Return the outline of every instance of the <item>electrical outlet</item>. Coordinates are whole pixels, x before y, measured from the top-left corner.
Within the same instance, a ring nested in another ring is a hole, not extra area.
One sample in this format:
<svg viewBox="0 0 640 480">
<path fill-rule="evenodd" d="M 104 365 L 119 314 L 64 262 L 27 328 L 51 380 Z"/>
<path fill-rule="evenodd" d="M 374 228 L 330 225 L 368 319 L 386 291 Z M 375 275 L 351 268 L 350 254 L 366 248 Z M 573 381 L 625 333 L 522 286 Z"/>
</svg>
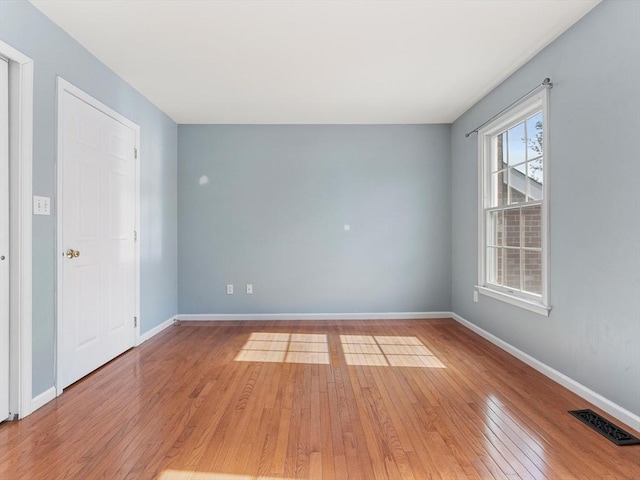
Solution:
<svg viewBox="0 0 640 480">
<path fill-rule="evenodd" d="M 234 293 L 234 288 L 233 284 L 227 284 L 226 291 L 227 294 L 229 295 L 233 295 Z"/>
<path fill-rule="evenodd" d="M 473 300 L 476 304 L 478 301 L 478 292 L 479 291 L 475 290 L 473 292 Z"/>
<path fill-rule="evenodd" d="M 50 215 L 50 197 L 33 196 L 33 215 Z"/>
<path fill-rule="evenodd" d="M 246 294 L 253 294 L 253 285 L 251 284 L 246 284 Z"/>
</svg>

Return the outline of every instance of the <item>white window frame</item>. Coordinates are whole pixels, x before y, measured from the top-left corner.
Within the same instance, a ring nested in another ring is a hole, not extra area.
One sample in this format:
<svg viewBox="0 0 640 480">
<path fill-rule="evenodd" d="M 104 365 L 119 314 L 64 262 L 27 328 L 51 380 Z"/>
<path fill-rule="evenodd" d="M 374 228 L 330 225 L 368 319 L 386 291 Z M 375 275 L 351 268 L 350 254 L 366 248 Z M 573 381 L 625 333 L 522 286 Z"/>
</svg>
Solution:
<svg viewBox="0 0 640 480">
<path fill-rule="evenodd" d="M 481 294 L 536 313 L 541 315 L 548 316 L 551 309 L 549 302 L 549 186 L 549 139 L 548 89 L 546 88 L 524 100 L 507 111 L 478 131 L 478 190 L 479 194 L 478 209 L 478 283 L 475 288 Z M 490 207 L 490 186 L 492 143 L 494 137 L 504 131 L 522 122 L 526 116 L 541 110 L 543 121 L 542 141 L 543 155 L 543 196 L 541 208 L 541 235 L 542 291 L 540 297 L 492 284 L 487 281 L 486 255 L 487 245 L 487 223 L 485 209 Z"/>
</svg>

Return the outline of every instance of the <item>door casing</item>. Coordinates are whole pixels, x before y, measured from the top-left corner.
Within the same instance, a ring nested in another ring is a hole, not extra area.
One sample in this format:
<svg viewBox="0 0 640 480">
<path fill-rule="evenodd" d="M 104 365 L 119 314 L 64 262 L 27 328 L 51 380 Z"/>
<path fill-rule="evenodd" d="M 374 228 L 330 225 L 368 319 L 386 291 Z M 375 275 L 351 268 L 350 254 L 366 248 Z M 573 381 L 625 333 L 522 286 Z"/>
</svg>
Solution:
<svg viewBox="0 0 640 480">
<path fill-rule="evenodd" d="M 0 422 L 10 417 L 9 400 L 10 371 L 9 352 L 9 321 L 10 317 L 9 306 L 9 282 L 10 262 L 11 258 L 9 254 L 9 181 L 8 177 L 9 171 L 8 146 L 9 125 L 8 98 L 8 61 L 3 58 L 0 58 L 0 139 L 0 261 L 0 403 Z"/>
<path fill-rule="evenodd" d="M 64 106 L 63 97 L 65 92 L 71 94 L 112 118 L 134 130 L 135 134 L 135 146 L 137 154 L 135 160 L 135 204 L 134 208 L 136 239 L 135 244 L 134 277 L 134 314 L 137 320 L 134 330 L 134 347 L 140 343 L 140 316 L 139 312 L 140 302 L 140 167 L 140 127 L 133 122 L 62 78 L 57 76 L 57 112 L 58 118 L 56 170 L 57 197 L 57 231 L 56 254 L 57 279 L 56 298 L 57 302 L 56 335 L 56 394 L 60 395 L 62 391 L 62 374 L 61 370 L 63 322 L 62 309 L 63 296 L 62 287 L 62 269 L 64 260 L 62 238 L 62 224 L 63 214 L 60 200 L 63 189 L 62 174 L 62 149 L 63 141 L 62 137 L 64 130 L 61 126 L 64 120 Z"/>
<path fill-rule="evenodd" d="M 14 419 L 26 417 L 39 407 L 32 397 L 32 209 L 33 100 L 34 63 L 30 58 L 7 43 L 0 41 L 0 55 L 9 60 L 9 134 L 10 228 L 10 247 L 9 252 L 11 263 L 9 300 L 10 306 L 10 359 L 9 400 L 10 418 Z"/>
</svg>

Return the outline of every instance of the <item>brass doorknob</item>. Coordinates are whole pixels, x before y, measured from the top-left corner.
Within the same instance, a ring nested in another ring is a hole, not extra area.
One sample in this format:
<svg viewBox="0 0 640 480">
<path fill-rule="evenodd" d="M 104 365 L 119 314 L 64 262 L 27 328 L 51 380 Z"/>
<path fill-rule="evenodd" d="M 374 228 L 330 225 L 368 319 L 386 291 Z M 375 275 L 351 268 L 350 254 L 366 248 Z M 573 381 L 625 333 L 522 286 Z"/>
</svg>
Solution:
<svg viewBox="0 0 640 480">
<path fill-rule="evenodd" d="M 68 249 L 66 253 L 67 258 L 71 259 L 76 258 L 80 256 L 80 252 L 78 250 Z"/>
</svg>

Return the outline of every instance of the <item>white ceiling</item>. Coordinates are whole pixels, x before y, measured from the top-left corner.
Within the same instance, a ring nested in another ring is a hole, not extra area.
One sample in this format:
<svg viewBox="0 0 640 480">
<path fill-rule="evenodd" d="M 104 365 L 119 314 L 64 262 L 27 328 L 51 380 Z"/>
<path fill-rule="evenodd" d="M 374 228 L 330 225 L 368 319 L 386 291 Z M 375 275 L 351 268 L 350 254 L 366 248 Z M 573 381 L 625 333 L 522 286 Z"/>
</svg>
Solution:
<svg viewBox="0 0 640 480">
<path fill-rule="evenodd" d="M 450 123 L 589 11 L 599 0 L 415 0 L 343 1 L 208 0 L 30 0 L 34 5 L 178 123 L 247 124 L 353 124 Z M 532 87 L 543 78 L 531 78 Z"/>
</svg>

